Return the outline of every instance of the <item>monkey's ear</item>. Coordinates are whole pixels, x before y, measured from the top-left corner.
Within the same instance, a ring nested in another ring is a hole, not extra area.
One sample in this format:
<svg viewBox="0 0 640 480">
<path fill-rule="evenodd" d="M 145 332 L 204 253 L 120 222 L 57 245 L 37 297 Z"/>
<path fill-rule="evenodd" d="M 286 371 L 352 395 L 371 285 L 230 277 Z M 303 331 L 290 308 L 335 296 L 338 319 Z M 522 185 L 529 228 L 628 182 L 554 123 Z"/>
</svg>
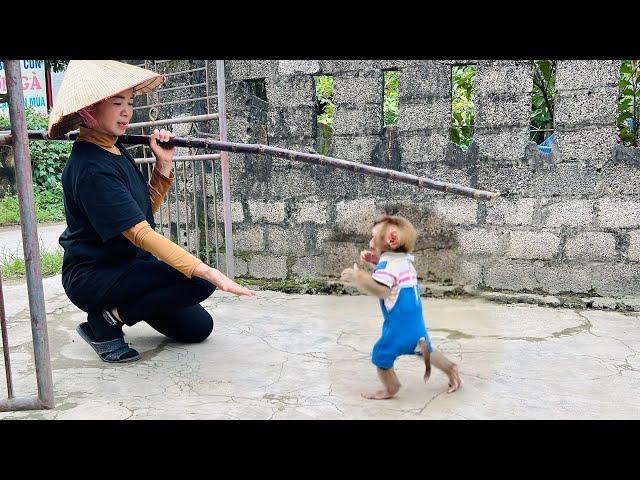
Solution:
<svg viewBox="0 0 640 480">
<path fill-rule="evenodd" d="M 387 234 L 387 242 L 392 249 L 395 249 L 399 247 L 399 236 L 397 230 L 394 229 L 390 229 Z"/>
</svg>

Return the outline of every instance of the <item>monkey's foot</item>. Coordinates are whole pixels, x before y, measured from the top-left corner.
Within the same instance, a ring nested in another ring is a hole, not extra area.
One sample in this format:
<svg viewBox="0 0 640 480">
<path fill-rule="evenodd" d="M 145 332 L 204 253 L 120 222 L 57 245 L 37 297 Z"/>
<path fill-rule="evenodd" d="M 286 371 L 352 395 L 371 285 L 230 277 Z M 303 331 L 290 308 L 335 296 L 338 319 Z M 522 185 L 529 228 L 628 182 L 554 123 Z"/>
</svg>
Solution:
<svg viewBox="0 0 640 480">
<path fill-rule="evenodd" d="M 446 393 L 450 393 L 454 392 L 460 388 L 462 384 L 462 381 L 460 377 L 458 367 L 457 365 L 453 365 L 449 370 L 447 374 L 449 378 L 449 388 Z"/>
<path fill-rule="evenodd" d="M 397 392 L 393 392 L 393 393 L 385 389 L 386 390 L 380 390 L 369 392 L 364 392 L 361 394 L 363 398 L 368 399 L 373 399 L 380 400 L 389 399 L 393 397 Z"/>
</svg>

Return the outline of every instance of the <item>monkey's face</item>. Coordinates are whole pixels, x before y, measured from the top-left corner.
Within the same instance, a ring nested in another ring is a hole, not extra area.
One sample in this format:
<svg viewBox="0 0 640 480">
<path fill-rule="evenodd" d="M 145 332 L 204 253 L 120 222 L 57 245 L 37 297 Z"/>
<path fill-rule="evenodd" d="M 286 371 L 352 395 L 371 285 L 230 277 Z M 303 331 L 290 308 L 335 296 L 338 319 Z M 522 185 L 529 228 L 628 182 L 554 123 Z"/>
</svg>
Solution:
<svg viewBox="0 0 640 480">
<path fill-rule="evenodd" d="M 375 252 L 378 256 L 385 251 L 395 251 L 398 247 L 398 231 L 392 226 L 381 223 L 373 226 L 371 233 L 372 236 L 369 243 L 369 247 L 371 251 Z"/>
<path fill-rule="evenodd" d="M 369 244 L 369 249 L 375 253 L 379 256 L 384 248 L 384 237 L 382 232 L 384 225 L 382 224 L 377 224 L 372 228 L 371 233 L 371 238 Z"/>
</svg>

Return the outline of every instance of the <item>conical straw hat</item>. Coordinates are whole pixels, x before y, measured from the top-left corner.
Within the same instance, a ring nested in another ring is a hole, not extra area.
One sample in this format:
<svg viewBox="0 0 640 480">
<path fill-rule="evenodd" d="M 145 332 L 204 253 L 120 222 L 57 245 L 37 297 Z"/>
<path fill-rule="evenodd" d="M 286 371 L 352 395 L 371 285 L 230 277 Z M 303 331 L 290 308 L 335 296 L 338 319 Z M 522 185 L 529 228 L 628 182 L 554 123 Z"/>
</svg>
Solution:
<svg viewBox="0 0 640 480">
<path fill-rule="evenodd" d="M 135 66 L 112 60 L 71 60 L 66 70 L 49 116 L 48 134 L 50 138 L 61 138 L 66 133 L 79 127 L 82 121 L 80 117 L 76 112 L 91 105 L 111 97 L 116 94 L 133 87 L 135 95 L 147 93 L 160 85 L 164 82 L 164 77 L 157 73 Z"/>
</svg>

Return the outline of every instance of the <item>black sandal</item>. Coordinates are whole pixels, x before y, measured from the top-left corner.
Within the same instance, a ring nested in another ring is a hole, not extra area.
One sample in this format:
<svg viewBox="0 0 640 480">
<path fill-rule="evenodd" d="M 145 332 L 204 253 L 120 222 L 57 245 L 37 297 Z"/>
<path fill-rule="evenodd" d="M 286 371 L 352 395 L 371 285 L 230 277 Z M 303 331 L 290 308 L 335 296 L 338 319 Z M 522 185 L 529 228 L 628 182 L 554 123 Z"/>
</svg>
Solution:
<svg viewBox="0 0 640 480">
<path fill-rule="evenodd" d="M 140 359 L 139 352 L 131 348 L 124 341 L 122 336 L 112 340 L 101 342 L 96 342 L 88 322 L 82 322 L 76 329 L 79 334 L 96 352 L 104 362 L 113 363 L 123 363 L 135 361 Z"/>
</svg>

